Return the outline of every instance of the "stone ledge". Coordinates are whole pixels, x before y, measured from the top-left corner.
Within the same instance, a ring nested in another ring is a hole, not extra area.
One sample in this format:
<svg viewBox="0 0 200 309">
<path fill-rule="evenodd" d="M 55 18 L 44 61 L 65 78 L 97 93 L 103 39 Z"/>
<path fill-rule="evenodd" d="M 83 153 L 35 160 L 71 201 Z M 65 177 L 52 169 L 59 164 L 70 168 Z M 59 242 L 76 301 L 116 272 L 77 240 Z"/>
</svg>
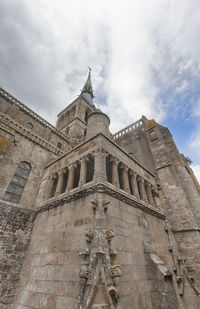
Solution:
<svg viewBox="0 0 200 309">
<path fill-rule="evenodd" d="M 19 204 L 17 204 L 10 202 L 0 199 L 0 207 L 8 208 L 8 207 L 13 209 L 13 208 L 17 210 L 15 211 L 23 211 L 29 213 L 33 213 L 31 214 L 35 215 L 37 214 L 37 210 L 32 208 L 26 208 Z"/>
<path fill-rule="evenodd" d="M 166 163 L 156 168 L 156 170 L 160 170 L 160 169 L 173 165 L 169 162 Z"/>
<path fill-rule="evenodd" d="M 122 201 L 134 207 L 142 210 L 147 213 L 156 217 L 162 220 L 165 220 L 165 215 L 164 215 L 156 209 L 155 209 L 149 205 L 142 201 L 140 201 L 132 196 L 118 189 L 117 190 L 112 186 L 107 184 L 99 183 L 95 183 L 97 184 L 92 184 L 86 188 L 84 188 L 80 190 L 73 190 L 75 191 L 67 194 L 64 193 L 60 196 L 55 197 L 45 202 L 38 208 L 37 213 L 43 212 L 56 207 L 61 206 L 65 203 L 68 203 L 74 200 L 76 200 L 97 192 L 102 193 L 104 193 Z"/>
</svg>

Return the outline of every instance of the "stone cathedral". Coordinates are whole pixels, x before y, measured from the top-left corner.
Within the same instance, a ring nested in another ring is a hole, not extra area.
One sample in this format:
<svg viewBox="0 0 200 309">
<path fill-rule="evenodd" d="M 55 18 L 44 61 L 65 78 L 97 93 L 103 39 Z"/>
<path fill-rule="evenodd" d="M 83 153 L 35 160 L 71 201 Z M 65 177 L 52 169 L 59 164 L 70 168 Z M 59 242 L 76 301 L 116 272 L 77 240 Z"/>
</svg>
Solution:
<svg viewBox="0 0 200 309">
<path fill-rule="evenodd" d="M 0 309 L 125 309 L 200 309 L 200 188 L 193 172 L 184 156 L 179 152 L 168 129 L 145 116 L 113 135 L 109 130 L 110 118 L 93 104 L 93 91 L 90 72 L 79 96 L 62 111 L 58 115 L 55 127 L 6 91 L 0 87 L 0 259 Z"/>
</svg>

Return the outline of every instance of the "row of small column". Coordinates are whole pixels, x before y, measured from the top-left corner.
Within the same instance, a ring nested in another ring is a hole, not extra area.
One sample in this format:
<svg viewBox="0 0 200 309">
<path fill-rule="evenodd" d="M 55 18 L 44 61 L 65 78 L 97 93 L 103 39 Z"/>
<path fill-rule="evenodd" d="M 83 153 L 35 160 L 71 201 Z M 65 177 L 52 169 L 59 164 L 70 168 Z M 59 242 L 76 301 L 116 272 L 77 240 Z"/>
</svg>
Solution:
<svg viewBox="0 0 200 309">
<path fill-rule="evenodd" d="M 48 198 L 59 195 L 63 193 L 67 193 L 76 187 L 81 188 L 84 184 L 93 180 L 96 182 L 109 182 L 118 188 L 123 190 L 128 193 L 156 207 L 160 207 L 160 202 L 159 195 L 157 191 L 149 182 L 126 166 L 121 162 L 115 158 L 109 155 L 107 152 L 100 148 L 95 151 L 72 164 L 67 167 L 63 168 L 52 174 L 49 179 L 47 188 L 46 193 L 46 197 Z M 107 163 L 110 163 L 111 167 L 110 174 L 109 172 Z"/>
<path fill-rule="evenodd" d="M 120 162 L 115 158 L 108 156 L 108 159 L 111 163 L 111 173 L 110 182 L 115 186 L 123 190 L 129 194 L 131 194 L 140 199 L 152 205 L 153 206 L 160 207 L 160 201 L 158 192 L 155 189 L 152 184 L 151 184 L 141 176 Z"/>
<path fill-rule="evenodd" d="M 52 174 L 49 178 L 47 182 L 47 186 L 46 197 L 48 198 L 59 195 L 63 193 L 67 193 L 73 189 L 77 187 L 80 188 L 86 183 L 90 181 L 92 181 L 94 173 L 94 167 L 92 163 L 89 170 L 87 170 L 87 162 L 91 160 L 91 162 L 95 159 L 91 156 L 87 156 L 74 163 L 73 163 L 67 167 L 63 168 Z"/>
</svg>

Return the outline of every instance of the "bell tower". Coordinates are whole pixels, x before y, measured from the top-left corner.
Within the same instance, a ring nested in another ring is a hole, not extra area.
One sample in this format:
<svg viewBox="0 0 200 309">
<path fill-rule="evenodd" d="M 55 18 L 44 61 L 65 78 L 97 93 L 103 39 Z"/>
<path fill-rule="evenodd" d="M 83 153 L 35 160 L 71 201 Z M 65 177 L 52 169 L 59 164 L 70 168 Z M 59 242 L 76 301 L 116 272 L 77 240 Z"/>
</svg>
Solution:
<svg viewBox="0 0 200 309">
<path fill-rule="evenodd" d="M 92 112 L 97 111 L 93 103 L 93 98 L 94 98 L 91 80 L 91 69 L 89 68 L 88 76 L 79 96 L 68 106 L 62 111 L 58 114 L 57 119 L 56 128 L 61 132 L 70 138 L 75 138 L 80 139 L 85 135 L 87 124 L 88 117 Z"/>
</svg>

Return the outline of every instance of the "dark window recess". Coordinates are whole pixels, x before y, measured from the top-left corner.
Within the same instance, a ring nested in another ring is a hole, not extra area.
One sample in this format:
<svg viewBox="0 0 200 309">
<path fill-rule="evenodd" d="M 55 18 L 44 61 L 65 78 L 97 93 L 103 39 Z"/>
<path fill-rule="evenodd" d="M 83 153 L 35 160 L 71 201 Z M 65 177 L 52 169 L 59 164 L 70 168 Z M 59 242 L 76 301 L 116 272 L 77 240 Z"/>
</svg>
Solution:
<svg viewBox="0 0 200 309">
<path fill-rule="evenodd" d="M 58 180 L 58 174 L 56 174 L 53 180 L 53 186 L 51 194 L 51 197 L 54 197 L 56 193 L 56 191 Z"/>
<path fill-rule="evenodd" d="M 62 145 L 61 143 L 57 143 L 57 148 L 61 149 Z"/>
<path fill-rule="evenodd" d="M 86 160 L 86 183 L 87 183 L 93 180 L 94 172 L 94 158 L 93 156 L 89 156 Z"/>
<path fill-rule="evenodd" d="M 27 123 L 26 126 L 29 130 L 33 130 L 33 126 L 32 123 Z"/>
<path fill-rule="evenodd" d="M 106 161 L 106 169 L 107 181 L 111 183 L 112 183 L 112 163 L 109 156 L 108 158 L 107 156 Z"/>
<path fill-rule="evenodd" d="M 24 188 L 26 183 L 31 169 L 31 165 L 28 163 L 24 161 L 19 164 L 11 181 L 4 195 L 3 200 L 4 200 L 15 203 L 19 203 L 19 201 L 23 192 Z"/>
<path fill-rule="evenodd" d="M 85 111 L 85 121 L 87 124 L 88 116 L 88 111 Z"/>
<path fill-rule="evenodd" d="M 119 163 L 118 168 L 118 173 L 119 183 L 120 189 L 123 189 L 123 184 L 122 175 L 122 171 L 123 169 L 120 165 Z"/>
<path fill-rule="evenodd" d="M 76 166 L 74 168 L 74 179 L 73 188 L 74 188 L 78 187 L 80 176 L 80 163 L 78 162 Z"/>
<path fill-rule="evenodd" d="M 129 174 L 128 173 L 128 177 L 129 183 L 130 193 L 133 195 L 132 187 L 131 182 L 131 177 L 133 177 Z"/>
</svg>

